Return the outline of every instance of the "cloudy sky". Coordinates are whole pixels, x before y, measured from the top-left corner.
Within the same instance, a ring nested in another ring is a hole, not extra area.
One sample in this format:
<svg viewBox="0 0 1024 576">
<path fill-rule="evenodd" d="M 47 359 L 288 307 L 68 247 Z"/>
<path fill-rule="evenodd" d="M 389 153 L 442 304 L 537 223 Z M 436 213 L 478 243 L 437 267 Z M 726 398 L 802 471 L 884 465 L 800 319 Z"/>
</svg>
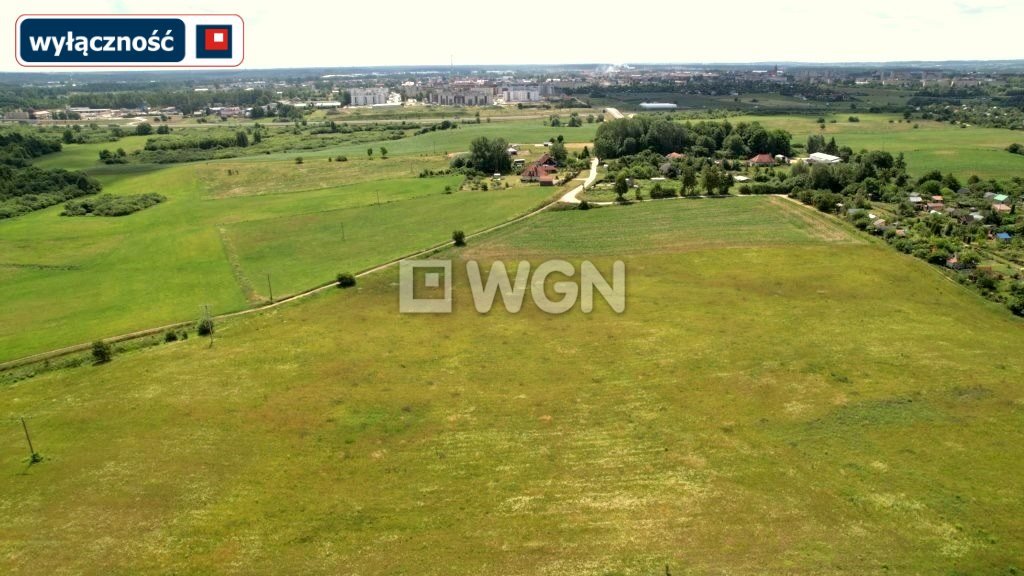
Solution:
<svg viewBox="0 0 1024 576">
<path fill-rule="evenodd" d="M 804 2 L 778 3 L 748 0 L 686 2 L 674 0 L 634 2 L 562 2 L 430 0 L 337 1 L 225 0 L 162 2 L 151 0 L 9 0 L 2 3 L 9 25 L 0 26 L 0 45 L 10 50 L 0 70 L 19 70 L 13 51 L 13 23 L 21 13 L 237 13 L 246 20 L 246 68 L 447 64 L 452 57 L 457 64 L 806 61 L 829 62 L 914 60 L 1024 59 L 1019 37 L 1024 15 L 1023 0 L 861 0 L 852 3 Z"/>
</svg>

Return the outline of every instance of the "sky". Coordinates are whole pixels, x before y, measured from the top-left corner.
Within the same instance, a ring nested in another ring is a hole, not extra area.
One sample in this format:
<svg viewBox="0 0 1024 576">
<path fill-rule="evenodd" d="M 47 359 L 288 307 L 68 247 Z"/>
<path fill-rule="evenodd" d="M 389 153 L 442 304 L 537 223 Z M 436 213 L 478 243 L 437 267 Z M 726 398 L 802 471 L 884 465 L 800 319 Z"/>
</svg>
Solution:
<svg viewBox="0 0 1024 576">
<path fill-rule="evenodd" d="M 0 71 L 23 71 L 14 58 L 14 23 L 20 14 L 108 13 L 125 14 L 166 13 L 234 13 L 245 19 L 246 49 L 244 68 L 338 67 L 355 66 L 475 64 L 669 63 L 810 62 L 872 62 L 914 60 L 987 60 L 1024 59 L 1024 46 L 1018 40 L 1024 16 L 1024 0 L 860 0 L 853 3 L 771 2 L 747 0 L 689 2 L 674 0 L 635 2 L 582 2 L 426 0 L 292 0 L 207 0 L 203 1 L 109 0 L 7 0 L 0 5 L 9 25 L 0 25 L 0 44 L 9 50 Z"/>
</svg>

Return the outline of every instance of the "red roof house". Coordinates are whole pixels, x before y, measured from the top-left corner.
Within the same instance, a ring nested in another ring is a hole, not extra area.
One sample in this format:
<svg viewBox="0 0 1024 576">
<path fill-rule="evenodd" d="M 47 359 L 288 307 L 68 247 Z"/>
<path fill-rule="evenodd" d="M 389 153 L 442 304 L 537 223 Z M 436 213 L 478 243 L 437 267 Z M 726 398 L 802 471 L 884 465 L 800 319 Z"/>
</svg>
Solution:
<svg viewBox="0 0 1024 576">
<path fill-rule="evenodd" d="M 554 166 L 542 164 L 535 162 L 526 166 L 521 175 L 521 182 L 538 182 L 556 172 L 558 171 Z"/>
<path fill-rule="evenodd" d="M 748 161 L 749 166 L 775 166 L 775 158 L 769 154 L 765 153 L 763 154 L 759 154 Z"/>
</svg>

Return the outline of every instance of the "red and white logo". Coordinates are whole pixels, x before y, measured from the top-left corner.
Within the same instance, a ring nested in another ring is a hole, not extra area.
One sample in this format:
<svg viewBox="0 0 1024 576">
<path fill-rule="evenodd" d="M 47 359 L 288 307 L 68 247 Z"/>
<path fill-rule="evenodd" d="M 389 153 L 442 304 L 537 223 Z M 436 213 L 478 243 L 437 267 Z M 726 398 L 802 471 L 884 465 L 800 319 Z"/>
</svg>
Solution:
<svg viewBox="0 0 1024 576">
<path fill-rule="evenodd" d="M 228 28 L 208 28 L 204 30 L 204 49 L 208 51 L 226 51 L 230 50 L 230 33 Z"/>
</svg>

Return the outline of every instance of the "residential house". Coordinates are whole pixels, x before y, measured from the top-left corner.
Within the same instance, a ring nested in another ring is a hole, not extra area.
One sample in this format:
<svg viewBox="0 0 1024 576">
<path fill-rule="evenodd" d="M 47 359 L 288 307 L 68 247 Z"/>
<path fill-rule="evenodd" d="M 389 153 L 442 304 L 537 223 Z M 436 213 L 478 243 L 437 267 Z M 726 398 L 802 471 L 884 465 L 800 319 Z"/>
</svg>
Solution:
<svg viewBox="0 0 1024 576">
<path fill-rule="evenodd" d="M 538 162 L 534 162 L 526 166 L 520 176 L 522 182 L 544 182 L 545 179 L 553 179 L 552 175 L 557 172 L 557 168 L 553 166 L 544 164 Z"/>
<path fill-rule="evenodd" d="M 765 153 L 759 154 L 753 157 L 748 160 L 748 166 L 757 166 L 762 167 L 775 165 L 775 159 L 772 155 Z"/>
<path fill-rule="evenodd" d="M 996 212 L 1003 213 L 1008 213 L 1012 211 L 1012 207 L 1005 204 L 1000 203 L 992 205 L 992 210 Z"/>
<path fill-rule="evenodd" d="M 1007 242 L 1011 240 L 1012 238 L 1011 234 L 1006 232 L 1000 232 L 995 235 L 996 239 L 1003 242 Z"/>
</svg>

